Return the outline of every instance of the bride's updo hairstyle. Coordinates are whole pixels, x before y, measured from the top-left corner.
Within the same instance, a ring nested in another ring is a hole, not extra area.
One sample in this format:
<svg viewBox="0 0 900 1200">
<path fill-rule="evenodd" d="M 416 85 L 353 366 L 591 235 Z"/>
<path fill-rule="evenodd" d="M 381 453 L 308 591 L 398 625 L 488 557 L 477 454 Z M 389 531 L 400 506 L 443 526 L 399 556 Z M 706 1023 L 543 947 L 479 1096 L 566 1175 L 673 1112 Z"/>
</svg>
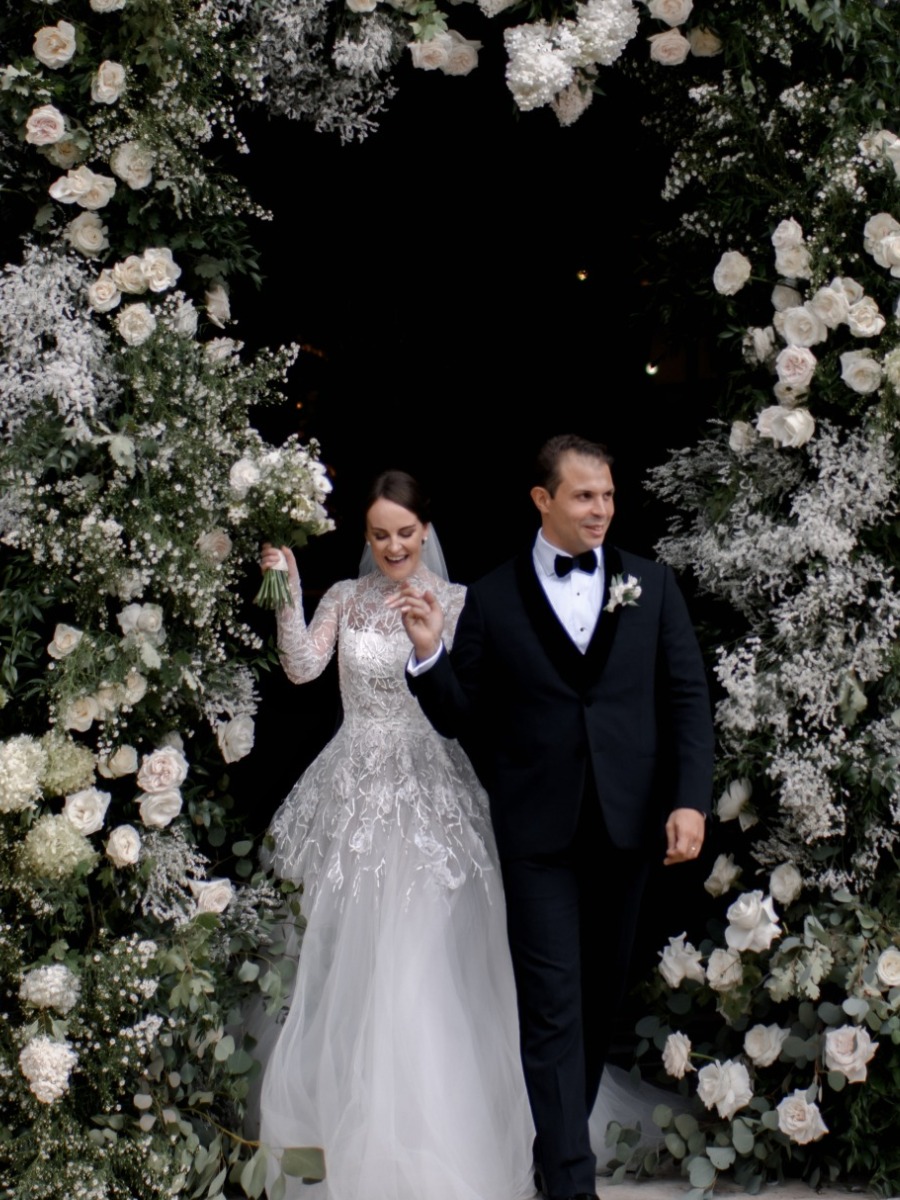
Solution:
<svg viewBox="0 0 900 1200">
<path fill-rule="evenodd" d="M 417 481 L 405 471 L 392 469 L 380 474 L 374 481 L 365 502 L 364 517 L 378 500 L 385 499 L 398 505 L 413 513 L 424 526 L 430 523 L 430 503 Z"/>
</svg>

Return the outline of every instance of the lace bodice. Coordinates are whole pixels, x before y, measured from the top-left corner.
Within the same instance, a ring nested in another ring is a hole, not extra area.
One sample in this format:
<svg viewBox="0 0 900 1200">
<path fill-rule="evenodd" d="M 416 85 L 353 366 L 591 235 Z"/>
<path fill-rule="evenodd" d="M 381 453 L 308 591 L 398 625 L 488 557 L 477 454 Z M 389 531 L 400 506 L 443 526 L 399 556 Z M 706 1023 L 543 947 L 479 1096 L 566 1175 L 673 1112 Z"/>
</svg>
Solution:
<svg viewBox="0 0 900 1200">
<path fill-rule="evenodd" d="M 421 725 L 425 720 L 405 681 L 405 666 L 412 649 L 398 612 L 385 606 L 385 600 L 397 589 L 395 583 L 376 571 L 359 579 L 343 581 L 332 586 L 323 597 L 309 626 L 305 622 L 300 593 L 295 594 L 293 607 L 277 613 L 279 655 L 284 669 L 291 682 L 304 683 L 318 677 L 330 660 L 337 643 L 341 692 L 346 722 L 367 721 Z M 412 580 L 434 592 L 445 614 L 444 640 L 449 649 L 466 590 L 422 570 Z"/>
<path fill-rule="evenodd" d="M 484 871 L 485 839 L 490 839 L 486 797 L 466 756 L 455 742 L 445 740 L 433 729 L 407 686 L 405 667 L 412 649 L 398 612 L 384 604 L 397 585 L 379 573 L 336 584 L 324 595 L 309 626 L 305 623 L 298 589 L 293 606 L 278 613 L 278 644 L 283 667 L 291 680 L 300 684 L 319 676 L 337 647 L 344 720 L 339 731 L 302 777 L 272 821 L 274 849 L 271 861 L 280 875 L 303 883 L 309 897 L 326 881 L 338 892 L 357 895 L 364 876 L 373 872 L 379 879 L 389 858 L 388 844 L 395 832 L 416 860 L 420 880 L 431 878 L 443 888 L 454 890 L 470 875 Z M 464 600 L 464 590 L 423 570 L 413 580 L 434 592 L 445 614 L 445 643 L 450 644 Z"/>
</svg>

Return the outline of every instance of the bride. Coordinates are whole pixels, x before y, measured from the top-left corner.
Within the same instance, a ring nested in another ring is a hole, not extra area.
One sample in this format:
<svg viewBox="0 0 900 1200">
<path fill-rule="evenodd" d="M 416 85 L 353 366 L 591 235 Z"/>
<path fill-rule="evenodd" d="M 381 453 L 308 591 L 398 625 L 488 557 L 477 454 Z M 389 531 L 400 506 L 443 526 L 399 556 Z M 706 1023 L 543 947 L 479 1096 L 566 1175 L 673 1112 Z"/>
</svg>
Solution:
<svg viewBox="0 0 900 1200">
<path fill-rule="evenodd" d="M 514 986 L 506 937 L 503 894 L 485 795 L 463 750 L 436 734 L 407 688 L 403 671 L 410 647 L 398 613 L 384 604 L 399 584 L 412 580 L 436 593 L 446 613 L 449 641 L 462 606 L 465 590 L 428 571 L 421 560 L 429 529 L 426 505 L 416 482 L 402 471 L 388 471 L 375 481 L 366 508 L 366 538 L 375 570 L 329 588 L 308 627 L 304 621 L 296 562 L 285 550 L 294 604 L 277 613 L 279 652 L 288 678 L 299 684 L 319 676 L 337 647 L 345 719 L 337 734 L 298 782 L 274 818 L 272 864 L 280 876 L 303 884 L 307 924 L 291 1006 L 265 1070 L 261 1096 L 261 1138 L 277 1155 L 284 1147 L 314 1145 L 324 1148 L 327 1177 L 322 1184 L 306 1185 L 287 1178 L 288 1195 L 333 1200 L 519 1200 L 534 1195 L 531 1159 L 533 1131 L 520 1062 Z M 261 561 L 264 570 L 278 566 L 280 551 L 266 545 Z"/>
</svg>

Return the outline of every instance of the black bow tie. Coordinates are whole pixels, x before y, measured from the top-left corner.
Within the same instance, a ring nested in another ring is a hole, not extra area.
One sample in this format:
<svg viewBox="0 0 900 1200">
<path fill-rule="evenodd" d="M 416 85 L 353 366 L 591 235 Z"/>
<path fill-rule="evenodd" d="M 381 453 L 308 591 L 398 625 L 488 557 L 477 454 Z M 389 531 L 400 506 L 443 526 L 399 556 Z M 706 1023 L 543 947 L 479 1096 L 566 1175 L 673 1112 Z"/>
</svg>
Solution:
<svg viewBox="0 0 900 1200">
<path fill-rule="evenodd" d="M 595 551 L 588 550 L 574 557 L 558 554 L 555 558 L 554 568 L 557 576 L 563 578 L 575 569 L 591 574 L 596 570 L 597 564 Z"/>
</svg>

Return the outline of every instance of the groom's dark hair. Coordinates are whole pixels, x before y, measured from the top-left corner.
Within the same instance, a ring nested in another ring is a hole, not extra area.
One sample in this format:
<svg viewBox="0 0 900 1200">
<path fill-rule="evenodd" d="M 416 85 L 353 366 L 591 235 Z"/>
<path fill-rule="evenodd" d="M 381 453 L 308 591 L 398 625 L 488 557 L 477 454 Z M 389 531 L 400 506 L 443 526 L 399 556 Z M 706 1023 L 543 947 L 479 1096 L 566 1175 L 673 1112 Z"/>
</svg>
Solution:
<svg viewBox="0 0 900 1200">
<path fill-rule="evenodd" d="M 553 497 L 561 480 L 560 460 L 567 453 L 574 453 L 588 457 L 594 458 L 610 467 L 613 463 L 613 459 L 606 447 L 602 444 L 593 442 L 574 434 L 563 434 L 551 438 L 543 445 L 538 453 L 535 463 L 533 486 L 543 487 Z"/>
</svg>

